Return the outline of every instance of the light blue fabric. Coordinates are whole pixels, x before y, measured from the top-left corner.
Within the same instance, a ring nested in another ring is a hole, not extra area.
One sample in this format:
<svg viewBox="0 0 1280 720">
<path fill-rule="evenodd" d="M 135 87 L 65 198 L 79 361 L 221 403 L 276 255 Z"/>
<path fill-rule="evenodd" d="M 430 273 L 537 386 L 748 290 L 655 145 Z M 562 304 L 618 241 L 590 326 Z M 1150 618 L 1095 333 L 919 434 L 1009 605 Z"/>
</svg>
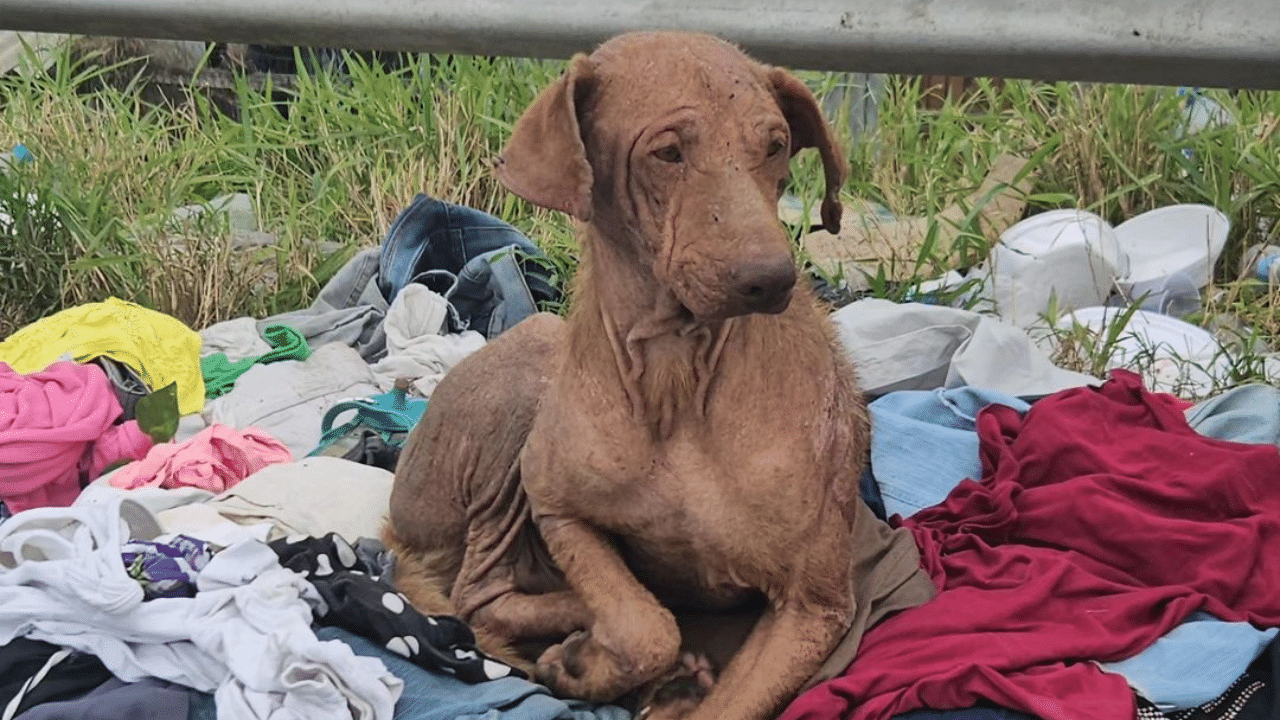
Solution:
<svg viewBox="0 0 1280 720">
<path fill-rule="evenodd" d="M 510 677 L 483 683 L 469 684 L 447 675 L 431 673 L 361 637 L 339 628 L 319 628 L 316 635 L 323 640 L 338 639 L 350 645 L 356 654 L 376 657 L 382 660 L 390 672 L 405 681 L 404 691 L 395 708 L 395 720 L 629 720 L 631 714 L 617 707 L 603 706 L 597 708 L 585 703 L 555 699 L 545 687 L 518 678 Z"/>
<path fill-rule="evenodd" d="M 947 390 L 891 392 L 869 404 L 872 421 L 871 466 L 882 496 L 886 513 L 891 517 L 896 514 L 907 517 L 922 509 L 942 502 L 957 484 L 967 478 L 980 479 L 982 470 L 979 458 L 976 416 L 981 409 L 991 404 L 1002 404 L 1024 413 L 1031 407 L 1026 402 L 999 392 L 970 387 L 961 387 Z"/>
<path fill-rule="evenodd" d="M 1268 385 L 1252 384 L 1238 387 L 1196 405 L 1186 411 L 1186 416 L 1191 427 L 1204 436 L 1244 443 L 1280 445 L 1280 389 Z"/>
<path fill-rule="evenodd" d="M 1194 614 L 1135 657 L 1115 663 L 1098 663 L 1103 670 L 1123 675 L 1133 689 L 1165 712 L 1196 707 L 1212 700 L 1224 693 L 1231 685 L 1265 649 L 1278 632 L 1277 627 L 1259 631 L 1247 622 L 1223 622 L 1203 612 Z"/>
<path fill-rule="evenodd" d="M 446 675 L 429 672 L 357 635 L 337 627 L 321 627 L 315 631 L 320 640 L 339 640 L 349 645 L 356 654 L 380 659 L 390 672 L 404 681 L 403 693 L 395 705 L 394 720 L 630 720 L 631 713 L 615 706 L 594 706 L 582 702 L 557 699 L 544 687 L 522 679 L 510 677 L 484 683 L 470 684 Z M 214 702 L 210 694 L 192 693 L 190 720 L 215 720 Z"/>
</svg>

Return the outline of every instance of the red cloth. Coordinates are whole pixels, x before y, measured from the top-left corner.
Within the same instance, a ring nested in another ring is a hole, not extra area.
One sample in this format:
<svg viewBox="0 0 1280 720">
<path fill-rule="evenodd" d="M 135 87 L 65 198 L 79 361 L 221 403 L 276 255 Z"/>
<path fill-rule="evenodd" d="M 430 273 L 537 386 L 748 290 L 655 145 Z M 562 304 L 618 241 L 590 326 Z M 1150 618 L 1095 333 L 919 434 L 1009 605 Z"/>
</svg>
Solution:
<svg viewBox="0 0 1280 720">
<path fill-rule="evenodd" d="M 962 482 L 943 503 L 902 522 L 914 532 L 925 567 L 942 590 L 933 601 L 890 618 L 866 634 L 859 655 L 846 674 L 799 696 L 779 720 L 880 719 L 921 707 L 944 709 L 971 707 L 981 698 L 1049 720 L 1131 720 L 1135 714 L 1133 695 L 1120 675 L 1105 674 L 1088 660 L 1117 660 L 1132 656 L 1200 608 L 1226 620 L 1248 620 L 1260 625 L 1280 625 L 1280 454 L 1273 445 L 1246 445 L 1202 437 L 1187 425 L 1178 399 L 1147 392 L 1135 374 L 1118 370 L 1102 387 L 1071 389 L 1040 400 L 1023 419 L 1012 409 L 993 405 L 977 418 L 984 480 Z"/>
<path fill-rule="evenodd" d="M 98 366 L 59 361 L 43 371 L 23 376 L 0 362 L 0 497 L 13 513 L 36 507 L 70 505 L 80 493 L 80 472 L 83 467 L 89 479 L 97 478 L 110 463 L 143 458 L 153 443 L 134 421 L 113 425 L 123 411 L 105 374 Z"/>
</svg>

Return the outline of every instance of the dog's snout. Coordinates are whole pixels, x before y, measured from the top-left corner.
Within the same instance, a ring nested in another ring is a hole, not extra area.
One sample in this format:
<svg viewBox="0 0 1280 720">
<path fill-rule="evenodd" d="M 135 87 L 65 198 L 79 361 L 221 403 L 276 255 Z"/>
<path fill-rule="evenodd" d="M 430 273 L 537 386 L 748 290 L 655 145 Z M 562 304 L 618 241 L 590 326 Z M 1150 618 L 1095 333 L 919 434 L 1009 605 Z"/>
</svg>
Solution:
<svg viewBox="0 0 1280 720">
<path fill-rule="evenodd" d="M 752 261 L 742 265 L 737 269 L 735 281 L 738 294 L 749 312 L 777 313 L 783 311 L 789 303 L 791 291 L 796 281 L 797 274 L 794 262 L 788 255 L 774 259 Z"/>
</svg>

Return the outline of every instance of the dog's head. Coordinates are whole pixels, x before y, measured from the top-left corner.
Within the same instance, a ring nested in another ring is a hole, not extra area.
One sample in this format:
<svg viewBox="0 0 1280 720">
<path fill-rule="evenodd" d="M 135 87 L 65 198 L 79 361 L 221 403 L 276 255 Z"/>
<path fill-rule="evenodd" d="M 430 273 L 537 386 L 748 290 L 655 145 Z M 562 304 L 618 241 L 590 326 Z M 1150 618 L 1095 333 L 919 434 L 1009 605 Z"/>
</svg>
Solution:
<svg viewBox="0 0 1280 720">
<path fill-rule="evenodd" d="M 777 313 L 787 308 L 797 273 L 791 246 L 778 221 L 776 205 L 789 171 L 789 158 L 802 148 L 817 147 L 824 163 L 827 186 L 821 209 L 825 228 L 838 232 L 841 206 L 836 198 L 847 168 L 811 92 L 791 73 L 753 61 L 732 45 L 709 36 L 689 33 L 632 33 L 612 39 L 589 56 L 576 56 L 563 76 L 541 93 L 521 118 L 497 163 L 498 178 L 512 191 L 538 205 L 563 211 L 592 224 L 617 250 L 647 267 L 698 320 L 709 320 L 756 312 Z"/>
</svg>

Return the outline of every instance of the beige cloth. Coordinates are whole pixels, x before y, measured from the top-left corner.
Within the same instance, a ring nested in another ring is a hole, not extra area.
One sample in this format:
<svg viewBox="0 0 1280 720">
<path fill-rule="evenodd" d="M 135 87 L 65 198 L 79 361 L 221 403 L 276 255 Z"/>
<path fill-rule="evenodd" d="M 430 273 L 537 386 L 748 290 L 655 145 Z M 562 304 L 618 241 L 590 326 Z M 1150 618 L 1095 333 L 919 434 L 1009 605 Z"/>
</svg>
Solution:
<svg viewBox="0 0 1280 720">
<path fill-rule="evenodd" d="M 243 526 L 270 523 L 266 540 L 271 541 L 292 535 L 321 536 L 333 531 L 352 543 L 361 537 L 378 538 L 388 508 L 393 476 L 389 471 L 339 458 L 320 456 L 265 468 L 228 490 L 203 503 L 178 507 L 159 513 L 158 518 L 165 532 L 182 532 L 199 537 L 202 530 L 213 524 L 230 521 Z"/>
</svg>

